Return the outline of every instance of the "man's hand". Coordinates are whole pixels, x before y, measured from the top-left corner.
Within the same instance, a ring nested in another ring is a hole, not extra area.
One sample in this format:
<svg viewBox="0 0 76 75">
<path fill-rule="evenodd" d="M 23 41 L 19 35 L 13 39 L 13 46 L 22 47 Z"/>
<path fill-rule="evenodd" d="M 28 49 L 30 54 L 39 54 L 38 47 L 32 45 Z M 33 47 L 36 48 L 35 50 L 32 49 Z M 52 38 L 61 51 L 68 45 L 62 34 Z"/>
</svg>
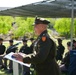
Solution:
<svg viewBox="0 0 76 75">
<path fill-rule="evenodd" d="M 16 53 L 12 55 L 15 59 L 20 61 L 23 62 L 23 56 L 17 53 Z"/>
</svg>

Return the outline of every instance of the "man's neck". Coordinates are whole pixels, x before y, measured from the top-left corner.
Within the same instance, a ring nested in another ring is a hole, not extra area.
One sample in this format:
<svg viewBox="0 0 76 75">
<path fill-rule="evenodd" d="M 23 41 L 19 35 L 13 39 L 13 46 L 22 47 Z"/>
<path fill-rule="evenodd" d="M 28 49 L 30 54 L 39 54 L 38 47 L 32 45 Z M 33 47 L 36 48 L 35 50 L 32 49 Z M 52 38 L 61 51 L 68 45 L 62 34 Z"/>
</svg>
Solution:
<svg viewBox="0 0 76 75">
<path fill-rule="evenodd" d="M 45 31 L 47 30 L 45 29 L 41 31 L 40 35 Z"/>
</svg>

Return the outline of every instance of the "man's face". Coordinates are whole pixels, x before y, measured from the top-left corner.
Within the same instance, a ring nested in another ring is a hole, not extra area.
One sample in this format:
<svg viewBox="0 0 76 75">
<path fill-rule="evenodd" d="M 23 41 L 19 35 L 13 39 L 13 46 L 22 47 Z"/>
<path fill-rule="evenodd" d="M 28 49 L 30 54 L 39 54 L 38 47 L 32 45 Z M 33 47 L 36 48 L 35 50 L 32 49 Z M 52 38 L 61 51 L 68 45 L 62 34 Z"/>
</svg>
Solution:
<svg viewBox="0 0 76 75">
<path fill-rule="evenodd" d="M 71 50 L 71 47 L 69 46 L 67 46 L 68 51 Z"/>
<path fill-rule="evenodd" d="M 40 35 L 40 30 L 41 24 L 38 24 L 34 26 L 35 33 L 36 35 Z"/>
<path fill-rule="evenodd" d="M 14 44 L 11 42 L 9 42 L 10 46 L 12 46 Z"/>
<path fill-rule="evenodd" d="M 26 45 L 27 43 L 28 42 L 23 42 L 23 45 Z"/>
<path fill-rule="evenodd" d="M 47 25 L 43 24 L 36 24 L 34 27 L 35 33 L 36 35 L 40 35 L 45 29 L 45 26 Z"/>
<path fill-rule="evenodd" d="M 0 41 L 0 44 L 4 43 L 2 42 L 4 41 Z"/>
</svg>

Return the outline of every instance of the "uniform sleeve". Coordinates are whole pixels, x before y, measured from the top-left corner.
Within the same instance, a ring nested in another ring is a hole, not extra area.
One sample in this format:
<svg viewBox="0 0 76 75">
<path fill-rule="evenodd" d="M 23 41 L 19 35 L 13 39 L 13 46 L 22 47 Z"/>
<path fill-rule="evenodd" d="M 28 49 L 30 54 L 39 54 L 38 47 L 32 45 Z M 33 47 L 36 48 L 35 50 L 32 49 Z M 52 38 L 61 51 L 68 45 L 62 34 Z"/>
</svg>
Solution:
<svg viewBox="0 0 76 75">
<path fill-rule="evenodd" d="M 36 55 L 31 57 L 32 58 L 24 58 L 23 60 L 26 64 L 27 61 L 32 63 L 35 64 L 41 63 L 45 61 L 51 49 L 52 45 L 52 40 L 51 42 L 50 38 L 47 37 L 45 41 L 44 41 L 41 39 L 39 43 L 39 48 L 38 46 L 39 51 Z"/>
</svg>

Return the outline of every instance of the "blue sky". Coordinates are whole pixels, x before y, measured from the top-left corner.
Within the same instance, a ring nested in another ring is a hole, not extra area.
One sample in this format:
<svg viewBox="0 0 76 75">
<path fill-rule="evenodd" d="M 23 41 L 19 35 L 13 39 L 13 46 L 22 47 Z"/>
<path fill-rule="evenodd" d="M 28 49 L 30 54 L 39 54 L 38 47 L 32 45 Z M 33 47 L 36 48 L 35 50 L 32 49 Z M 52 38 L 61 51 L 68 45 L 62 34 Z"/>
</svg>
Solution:
<svg viewBox="0 0 76 75">
<path fill-rule="evenodd" d="M 40 1 L 44 1 L 42 0 L 0 0 L 0 7 L 15 7 L 28 4 Z"/>
</svg>

